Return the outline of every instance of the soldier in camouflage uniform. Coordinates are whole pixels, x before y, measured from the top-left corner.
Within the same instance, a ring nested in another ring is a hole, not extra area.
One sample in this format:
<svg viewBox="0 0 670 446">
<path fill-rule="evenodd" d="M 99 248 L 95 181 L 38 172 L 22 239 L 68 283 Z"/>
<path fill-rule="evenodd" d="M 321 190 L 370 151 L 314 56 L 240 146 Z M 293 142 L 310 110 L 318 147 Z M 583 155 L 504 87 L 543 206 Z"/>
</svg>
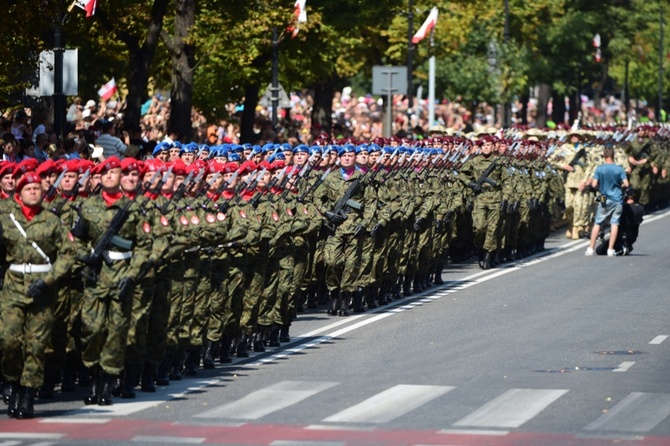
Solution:
<svg viewBox="0 0 670 446">
<path fill-rule="evenodd" d="M 34 418 L 34 401 L 37 390 L 44 382 L 45 350 L 50 338 L 53 316 L 53 307 L 56 297 L 54 286 L 56 282 L 67 274 L 74 262 L 74 239 L 58 217 L 42 208 L 41 178 L 34 172 L 25 172 L 17 183 L 14 203 L 7 203 L 0 219 L 0 231 L 6 251 L 4 262 L 8 263 L 0 304 L 0 317 L 2 321 L 2 341 L 4 348 L 2 360 L 2 372 L 9 387 L 8 416 L 19 418 Z"/>
</svg>

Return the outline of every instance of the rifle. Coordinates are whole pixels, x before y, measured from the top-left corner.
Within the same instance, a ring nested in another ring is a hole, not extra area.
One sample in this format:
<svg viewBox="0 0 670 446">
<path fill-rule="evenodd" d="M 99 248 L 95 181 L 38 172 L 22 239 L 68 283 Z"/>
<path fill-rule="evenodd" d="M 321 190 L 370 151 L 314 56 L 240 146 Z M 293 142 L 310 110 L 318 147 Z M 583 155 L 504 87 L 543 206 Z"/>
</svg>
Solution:
<svg viewBox="0 0 670 446">
<path fill-rule="evenodd" d="M 141 185 L 133 199 L 128 199 L 123 207 L 117 211 L 105 232 L 96 243 L 90 255 L 86 256 L 84 261 L 85 265 L 81 272 L 82 276 L 90 282 L 95 282 L 97 278 L 97 272 L 102 265 L 103 260 L 109 267 L 114 262 L 105 255 L 108 245 L 113 244 L 121 248 L 131 250 L 132 244 L 125 243 L 117 234 L 130 215 L 130 208 L 136 201 L 137 197 L 143 195 L 143 190 L 149 187 L 153 181 L 152 181 Z M 157 172 L 154 177 L 159 173 Z"/>
<path fill-rule="evenodd" d="M 188 185 L 191 181 L 193 177 L 193 171 L 191 171 L 181 184 L 178 187 L 173 196 L 171 200 L 167 200 L 163 206 L 160 210 L 160 214 L 164 215 L 168 212 L 170 203 L 175 203 L 183 197 L 188 187 Z"/>
<path fill-rule="evenodd" d="M 90 175 L 90 168 L 84 174 L 75 184 L 72 191 L 68 192 L 66 199 L 62 200 L 52 211 L 57 215 L 60 216 L 62 209 L 67 201 L 74 200 L 78 196 L 80 188 L 83 186 L 87 179 Z"/>
<path fill-rule="evenodd" d="M 49 202 L 52 201 L 55 196 L 57 192 L 57 190 L 64 177 L 64 176 L 67 172 L 67 168 L 64 166 L 62 172 L 53 184 L 49 186 L 48 190 L 45 195 L 45 201 Z"/>
<path fill-rule="evenodd" d="M 317 189 L 323 182 L 333 169 L 334 168 L 339 167 L 340 161 L 338 159 L 335 165 L 328 168 L 321 177 L 318 178 L 316 182 L 311 185 L 302 195 L 298 197 L 298 202 L 303 202 L 307 196 Z"/>
<path fill-rule="evenodd" d="M 494 159 L 491 163 L 486 169 L 477 179 L 477 180 L 468 184 L 468 187 L 472 188 L 475 192 L 480 191 L 482 184 L 486 183 L 496 188 L 497 183 L 489 178 L 489 176 L 497 166 L 498 158 L 494 158 Z"/>
<path fill-rule="evenodd" d="M 280 177 L 284 177 L 287 167 L 284 167 L 278 175 L 274 176 L 270 182 L 266 186 L 266 191 L 270 191 L 277 183 Z M 249 203 L 255 208 L 257 207 L 261 197 L 264 194 L 260 191 L 256 191 Z"/>
<path fill-rule="evenodd" d="M 571 161 L 567 164 L 571 167 L 575 167 L 573 166 L 578 165 L 584 168 L 584 164 L 580 161 L 581 159 L 582 158 L 586 156 L 586 152 L 584 148 L 581 148 L 575 155 Z"/>
</svg>

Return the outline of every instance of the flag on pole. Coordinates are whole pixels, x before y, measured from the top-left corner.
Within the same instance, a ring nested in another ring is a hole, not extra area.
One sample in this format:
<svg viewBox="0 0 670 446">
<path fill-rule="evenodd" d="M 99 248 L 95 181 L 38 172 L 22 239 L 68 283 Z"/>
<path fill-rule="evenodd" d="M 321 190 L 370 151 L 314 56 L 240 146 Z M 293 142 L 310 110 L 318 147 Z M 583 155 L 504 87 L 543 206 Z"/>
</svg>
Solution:
<svg viewBox="0 0 670 446">
<path fill-rule="evenodd" d="M 600 51 L 601 43 L 601 38 L 599 34 L 600 33 L 596 33 L 593 38 L 592 41 L 593 46 L 596 50 L 595 51 L 594 57 L 597 63 L 598 61 L 598 64 L 601 60 L 601 49 Z"/>
<path fill-rule="evenodd" d="M 435 26 L 438 18 L 438 11 L 437 7 L 433 7 L 427 19 L 426 20 L 412 38 L 412 43 L 417 44 L 426 37 Z"/>
<path fill-rule="evenodd" d="M 110 81 L 105 84 L 98 90 L 98 94 L 102 99 L 106 101 L 110 99 L 117 91 L 117 88 L 114 77 Z"/>
<path fill-rule="evenodd" d="M 292 33 L 292 37 L 296 37 L 299 32 L 300 27 L 300 23 L 306 23 L 307 19 L 306 10 L 306 0 L 296 0 L 294 4 L 294 8 L 295 8 L 294 12 L 297 24 Z"/>
<path fill-rule="evenodd" d="M 86 11 L 86 17 L 88 18 L 94 15 L 96 8 L 97 4 L 97 0 L 75 0 L 67 11 L 70 12 L 74 5 Z"/>
</svg>

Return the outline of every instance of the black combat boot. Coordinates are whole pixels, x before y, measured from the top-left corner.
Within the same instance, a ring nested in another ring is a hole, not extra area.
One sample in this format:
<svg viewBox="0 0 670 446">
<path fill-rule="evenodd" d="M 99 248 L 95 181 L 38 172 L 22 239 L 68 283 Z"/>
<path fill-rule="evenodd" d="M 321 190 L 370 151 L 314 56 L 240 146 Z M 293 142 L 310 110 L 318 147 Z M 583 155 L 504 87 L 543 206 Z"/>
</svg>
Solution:
<svg viewBox="0 0 670 446">
<path fill-rule="evenodd" d="M 420 293 L 424 291 L 423 284 L 422 286 L 421 280 L 418 273 L 417 272 L 414 276 L 413 285 L 413 292 L 416 293 Z"/>
<path fill-rule="evenodd" d="M 236 354 L 238 358 L 245 358 L 249 357 L 249 355 L 247 343 L 247 335 L 243 333 L 243 334 L 240 335 L 236 350 Z"/>
<path fill-rule="evenodd" d="M 14 385 L 17 383 L 7 381 L 3 383 L 2 397 L 4 404 L 8 404 L 13 393 L 13 390 L 15 390 Z"/>
<path fill-rule="evenodd" d="M 174 361 L 174 356 L 175 352 L 167 349 L 165 356 L 157 369 L 155 383 L 158 386 L 168 386 L 170 383 L 170 370 Z"/>
<path fill-rule="evenodd" d="M 89 393 L 84 399 L 84 403 L 87 405 L 91 405 L 98 404 L 102 388 L 101 374 L 102 374 L 101 370 L 99 366 L 94 366 L 90 371 L 91 378 L 90 389 Z"/>
<path fill-rule="evenodd" d="M 444 267 L 444 263 L 437 263 L 439 264 L 435 267 L 434 274 L 434 283 L 437 285 L 442 285 L 445 283 L 444 282 L 442 278 L 442 272 Z"/>
<path fill-rule="evenodd" d="M 411 284 L 412 286 L 412 277 L 406 274 L 404 275 L 403 284 L 403 296 L 408 297 L 412 295 Z"/>
<path fill-rule="evenodd" d="M 22 387 L 19 393 L 19 397 L 18 406 L 15 417 L 18 419 L 31 419 L 35 417 L 34 406 L 34 401 L 37 394 L 37 389 L 25 387 Z"/>
<path fill-rule="evenodd" d="M 272 325 L 268 341 L 268 345 L 271 347 L 278 347 L 282 344 L 280 344 L 280 339 L 279 334 L 280 330 L 279 326 L 275 325 Z"/>
<path fill-rule="evenodd" d="M 358 290 L 352 293 L 353 312 L 357 313 L 361 313 L 366 311 L 363 305 L 363 297 L 360 290 Z"/>
<path fill-rule="evenodd" d="M 141 378 L 141 388 L 142 392 L 152 393 L 157 391 L 156 384 L 154 378 L 156 371 L 155 365 L 145 362 Z M 168 383 L 169 385 L 169 378 Z"/>
<path fill-rule="evenodd" d="M 200 364 L 201 350 L 201 346 L 190 346 L 185 353 L 186 358 L 184 362 L 184 367 L 183 374 L 186 376 L 196 376 Z"/>
<path fill-rule="evenodd" d="M 45 369 L 44 380 L 42 386 L 38 389 L 39 399 L 52 399 L 54 396 L 54 391 L 57 381 L 59 380 L 60 370 L 55 368 L 51 365 L 48 365 Z"/>
<path fill-rule="evenodd" d="M 176 354 L 173 358 L 172 368 L 171 368 L 169 376 L 170 381 L 179 381 L 183 379 L 182 371 L 184 363 L 186 356 L 186 347 L 179 347 Z"/>
<path fill-rule="evenodd" d="M 3 390 L 3 401 L 7 395 L 7 401 L 8 407 L 7 412 L 9 417 L 16 417 L 18 409 L 19 403 L 19 384 L 16 382 L 5 382 Z"/>
<path fill-rule="evenodd" d="M 112 393 L 118 378 L 116 375 L 110 375 L 103 371 L 100 379 L 102 381 L 102 385 L 98 400 L 98 405 L 103 406 L 112 405 L 113 403 Z"/>
<path fill-rule="evenodd" d="M 336 316 L 340 307 L 341 303 L 340 292 L 339 290 L 333 290 L 331 293 L 329 311 L 328 309 L 327 313 L 332 316 Z"/>
<path fill-rule="evenodd" d="M 120 394 L 123 399 L 136 399 L 135 387 L 138 374 L 138 370 L 137 366 L 133 365 L 126 365 L 123 374 L 121 385 L 121 394 Z"/>
<path fill-rule="evenodd" d="M 214 358 L 216 354 L 216 350 L 217 344 L 207 339 L 205 342 L 203 358 L 203 369 L 215 369 L 215 363 Z"/>
<path fill-rule="evenodd" d="M 257 332 L 253 336 L 253 344 L 252 342 L 254 352 L 265 352 L 265 331 L 267 327 L 263 326 L 257 326 Z"/>
<path fill-rule="evenodd" d="M 480 263 L 480 267 L 485 270 L 489 269 L 491 268 L 492 254 L 491 252 L 487 251 L 485 251 L 483 258 L 483 259 Z"/>
<path fill-rule="evenodd" d="M 231 345 L 231 340 L 229 336 L 224 335 L 221 340 L 219 356 L 219 362 L 223 364 L 232 362 L 230 351 Z"/>
<path fill-rule="evenodd" d="M 79 368 L 80 361 L 78 355 L 75 353 L 67 353 L 65 360 L 65 364 L 63 370 L 63 376 L 61 386 L 61 392 L 75 392 L 76 390 L 77 371 Z"/>
<path fill-rule="evenodd" d="M 379 289 L 373 285 L 369 285 L 365 290 L 365 301 L 368 309 L 374 309 L 378 307 L 376 300 L 376 298 L 378 294 Z"/>
<path fill-rule="evenodd" d="M 279 337 L 279 341 L 282 342 L 286 343 L 291 341 L 291 339 L 289 335 L 289 330 L 290 324 L 286 324 L 281 326 Z"/>
<path fill-rule="evenodd" d="M 341 291 L 340 294 L 341 297 L 339 301 L 339 313 L 338 311 L 339 316 L 349 316 L 349 305 L 351 298 L 351 294 L 352 293 L 348 292 Z"/>
</svg>

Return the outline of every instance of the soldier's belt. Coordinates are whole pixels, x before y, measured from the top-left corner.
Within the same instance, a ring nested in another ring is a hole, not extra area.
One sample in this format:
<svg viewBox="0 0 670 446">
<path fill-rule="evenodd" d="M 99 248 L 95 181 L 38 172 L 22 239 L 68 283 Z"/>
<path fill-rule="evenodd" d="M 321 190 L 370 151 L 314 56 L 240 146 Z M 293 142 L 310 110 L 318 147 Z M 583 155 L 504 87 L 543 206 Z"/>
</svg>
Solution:
<svg viewBox="0 0 670 446">
<path fill-rule="evenodd" d="M 107 251 L 107 258 L 111 260 L 117 261 L 118 260 L 127 260 L 133 257 L 133 251 L 120 252 L 112 251 Z"/>
<path fill-rule="evenodd" d="M 35 264 L 26 263 L 22 264 L 9 264 L 9 270 L 13 272 L 25 274 L 38 273 L 45 273 L 51 271 L 53 265 L 49 264 Z"/>
</svg>

